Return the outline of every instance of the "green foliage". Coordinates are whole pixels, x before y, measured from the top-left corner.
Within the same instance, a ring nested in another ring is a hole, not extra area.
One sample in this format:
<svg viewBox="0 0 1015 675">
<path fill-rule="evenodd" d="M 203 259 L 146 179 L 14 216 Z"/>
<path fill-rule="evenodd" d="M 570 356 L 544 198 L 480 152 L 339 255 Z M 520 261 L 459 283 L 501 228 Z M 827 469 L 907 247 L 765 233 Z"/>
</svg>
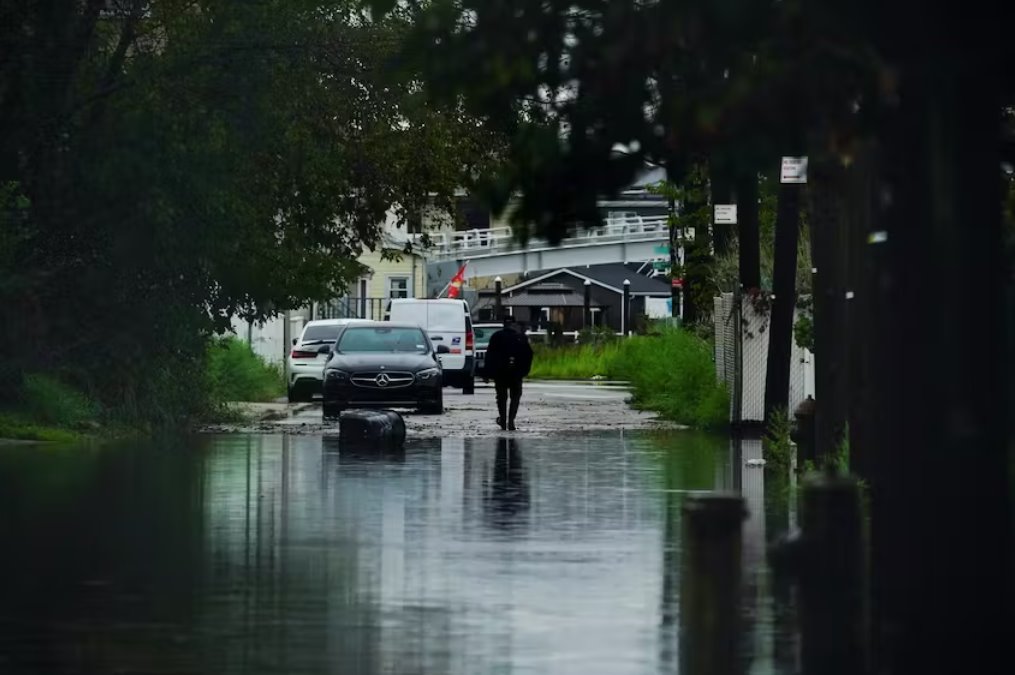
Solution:
<svg viewBox="0 0 1015 675">
<path fill-rule="evenodd" d="M 37 374 L 30 374 L 23 377 L 16 401 L 7 405 L 5 410 L 0 410 L 0 438 L 52 442 L 70 442 L 81 439 L 83 431 L 99 426 L 100 406 L 87 395 L 52 376 Z"/>
<path fill-rule="evenodd" d="M 120 422 L 142 426 L 173 424 L 207 411 L 212 401 L 203 382 L 206 340 L 227 327 L 232 315 L 259 318 L 314 300 L 332 298 L 362 271 L 356 260 L 363 250 L 381 247 L 380 227 L 390 209 L 404 223 L 428 206 L 449 212 L 454 192 L 496 154 L 497 141 L 457 105 L 438 106 L 424 96 L 408 63 L 395 61 L 409 26 L 405 12 L 378 22 L 362 16 L 354 0 L 267 0 L 255 3 L 203 1 L 198 12 L 185 0 L 114 3 L 100 14 L 97 3 L 27 3 L 0 23 L 0 41 L 8 58 L 0 74 L 3 132 L 0 137 L 0 403 L 9 406 L 19 398 L 25 372 L 59 373 L 94 396 Z"/>
<path fill-rule="evenodd" d="M 95 421 L 100 412 L 99 405 L 87 396 L 53 377 L 45 375 L 29 375 L 24 378 L 22 393 L 22 409 L 32 419 L 42 424 L 65 428 L 78 428 L 87 423 Z"/>
<path fill-rule="evenodd" d="M 811 297 L 800 297 L 797 303 L 797 319 L 794 325 L 794 336 L 796 344 L 800 347 L 814 352 L 814 332 L 813 303 Z"/>
<path fill-rule="evenodd" d="M 534 358 L 530 377 L 536 379 L 581 380 L 599 377 L 605 378 L 610 376 L 612 365 L 620 351 L 622 342 L 617 341 L 595 344 L 584 344 L 562 347 L 545 347 L 541 345 L 534 345 Z"/>
<path fill-rule="evenodd" d="M 766 462 L 766 471 L 770 471 L 775 475 L 782 477 L 788 477 L 792 461 L 793 446 L 791 439 L 792 423 L 785 409 L 780 408 L 773 411 L 770 417 L 763 441 L 763 455 Z"/>
<path fill-rule="evenodd" d="M 617 341 L 619 337 L 613 329 L 605 326 L 595 326 L 597 327 L 586 328 L 580 331 L 578 337 L 578 344 L 583 345 L 600 345 Z"/>
<path fill-rule="evenodd" d="M 0 439 L 7 439 L 44 442 L 69 443 L 81 440 L 82 435 L 76 431 L 45 426 L 33 422 L 21 415 L 10 413 L 0 413 Z"/>
<path fill-rule="evenodd" d="M 208 384 L 213 399 L 219 402 L 244 401 L 260 402 L 273 400 L 285 394 L 284 374 L 281 368 L 267 363 L 253 352 L 248 344 L 234 337 L 212 340 L 208 348 Z"/>
<path fill-rule="evenodd" d="M 710 348 L 706 342 L 681 329 L 665 328 L 653 335 L 638 336 L 597 346 L 584 345 L 570 348 L 536 351 L 531 377 L 536 378 L 559 379 L 586 379 L 598 376 L 627 381 L 632 385 L 634 405 L 657 412 L 666 419 L 698 428 L 722 428 L 729 423 L 729 394 L 717 383 Z"/>
</svg>

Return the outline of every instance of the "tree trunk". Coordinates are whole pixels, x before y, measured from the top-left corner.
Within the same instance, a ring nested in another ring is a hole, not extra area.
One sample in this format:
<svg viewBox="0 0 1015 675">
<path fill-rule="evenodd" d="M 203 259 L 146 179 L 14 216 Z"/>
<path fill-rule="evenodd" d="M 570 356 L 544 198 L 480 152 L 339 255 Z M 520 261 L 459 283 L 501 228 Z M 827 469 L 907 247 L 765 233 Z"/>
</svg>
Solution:
<svg viewBox="0 0 1015 675">
<path fill-rule="evenodd" d="M 682 207 L 682 221 L 693 223 L 694 231 L 693 241 L 685 241 L 685 256 L 683 289 L 684 307 L 684 324 L 688 325 L 693 324 L 708 313 L 708 306 L 701 306 L 710 295 L 708 291 L 711 264 L 709 226 L 711 221 L 708 212 L 706 185 L 704 183 L 703 171 L 690 171 L 687 176 L 687 188 L 684 193 L 688 195 Z"/>
<path fill-rule="evenodd" d="M 872 231 L 877 159 L 872 143 L 865 143 L 858 147 L 854 163 L 847 173 L 847 186 L 845 199 L 849 256 L 847 276 L 847 289 L 854 292 L 854 297 L 847 302 L 847 323 L 850 329 L 850 338 L 848 346 L 848 371 L 850 470 L 855 474 L 869 481 L 872 475 L 870 446 L 866 438 L 866 430 L 872 416 L 867 407 L 877 396 L 871 387 L 870 361 L 868 357 L 871 344 L 866 335 L 871 297 L 876 293 L 875 276 L 871 267 L 868 239 Z"/>
<path fill-rule="evenodd" d="M 765 418 L 767 423 L 776 409 L 788 409 L 789 386 L 793 333 L 793 318 L 796 301 L 795 288 L 800 219 L 799 209 L 802 186 L 795 184 L 781 184 L 778 193 L 774 250 L 773 289 L 773 298 L 771 306 L 765 396 Z"/>
<path fill-rule="evenodd" d="M 848 400 L 847 323 L 846 273 L 848 253 L 843 202 L 844 172 L 836 157 L 821 155 L 811 158 L 809 176 L 809 222 L 811 234 L 813 301 L 816 412 L 815 419 L 815 456 L 818 461 L 833 455 L 845 436 Z"/>
<path fill-rule="evenodd" d="M 741 286 L 745 289 L 761 288 L 758 192 L 758 175 L 752 166 L 749 170 L 743 170 L 738 173 L 734 186 L 735 198 L 738 208 L 739 277 Z"/>
<path fill-rule="evenodd" d="M 1009 673 L 1012 582 L 1011 478 L 1006 433 L 1010 413 L 1004 386 L 1013 369 L 1005 350 L 999 175 L 1000 98 L 996 47 L 1000 44 L 995 2 L 959 6 L 945 5 L 927 13 L 919 31 L 906 30 L 914 6 L 888 7 L 883 45 L 899 76 L 898 104 L 882 131 L 886 179 L 879 192 L 889 195 L 871 251 L 877 283 L 870 319 L 872 391 L 877 392 L 877 415 L 867 434 L 876 469 L 872 483 L 873 577 L 880 673 Z"/>
</svg>

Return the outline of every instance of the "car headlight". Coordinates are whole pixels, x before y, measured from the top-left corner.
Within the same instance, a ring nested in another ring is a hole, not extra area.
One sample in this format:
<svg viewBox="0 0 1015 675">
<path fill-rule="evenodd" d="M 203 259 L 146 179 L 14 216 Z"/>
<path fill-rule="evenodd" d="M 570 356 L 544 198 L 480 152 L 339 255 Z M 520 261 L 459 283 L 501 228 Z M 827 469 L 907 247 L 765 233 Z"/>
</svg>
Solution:
<svg viewBox="0 0 1015 675">
<path fill-rule="evenodd" d="M 340 382 L 348 381 L 349 377 L 348 373 L 344 371 L 336 369 L 328 369 L 326 372 L 326 377 L 329 381 Z"/>
<path fill-rule="evenodd" d="M 416 375 L 417 380 L 422 381 L 428 381 L 440 375 L 441 371 L 437 368 L 429 368 L 417 372 Z"/>
</svg>

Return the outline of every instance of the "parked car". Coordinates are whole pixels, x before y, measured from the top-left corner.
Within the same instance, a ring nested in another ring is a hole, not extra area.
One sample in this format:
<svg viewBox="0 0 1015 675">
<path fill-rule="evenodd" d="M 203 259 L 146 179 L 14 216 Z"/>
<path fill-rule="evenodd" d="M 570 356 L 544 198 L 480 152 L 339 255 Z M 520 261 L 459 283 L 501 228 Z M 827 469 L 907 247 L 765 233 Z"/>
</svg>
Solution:
<svg viewBox="0 0 1015 675">
<path fill-rule="evenodd" d="M 304 327 L 299 337 L 293 339 L 289 360 L 289 375 L 287 385 L 288 401 L 293 402 L 311 402 L 314 396 L 321 393 L 324 366 L 337 337 L 342 327 L 354 323 L 366 321 L 358 319 L 311 320 Z"/>
<path fill-rule="evenodd" d="M 487 348 L 491 338 L 494 333 L 502 328 L 503 323 L 477 323 L 473 326 L 475 338 L 475 373 L 476 377 L 489 377 L 485 367 L 485 360 Z"/>
<path fill-rule="evenodd" d="M 390 322 L 369 322 L 353 324 L 343 327 L 324 370 L 323 401 L 323 418 L 328 419 L 338 417 L 343 410 L 353 407 L 413 407 L 430 414 L 443 414 L 442 368 L 439 357 L 448 353 L 446 345 L 434 346 L 425 332 L 417 324 Z"/>
<path fill-rule="evenodd" d="M 469 307 L 465 301 L 456 299 L 392 299 L 386 311 L 386 321 L 416 324 L 423 329 L 434 344 L 447 347 L 447 353 L 441 353 L 440 359 L 443 370 L 443 385 L 462 388 L 464 394 L 473 394 L 475 383 L 475 337 Z"/>
</svg>

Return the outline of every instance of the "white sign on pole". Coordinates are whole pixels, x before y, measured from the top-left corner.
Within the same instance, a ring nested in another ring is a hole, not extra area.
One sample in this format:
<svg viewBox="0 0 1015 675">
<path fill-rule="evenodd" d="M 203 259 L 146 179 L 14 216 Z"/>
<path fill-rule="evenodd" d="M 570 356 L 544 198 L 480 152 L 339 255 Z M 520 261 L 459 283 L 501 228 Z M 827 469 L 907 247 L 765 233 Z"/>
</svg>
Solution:
<svg viewBox="0 0 1015 675">
<path fill-rule="evenodd" d="M 737 204 L 716 204 L 714 207 L 714 220 L 715 224 L 737 224 Z"/>
<path fill-rule="evenodd" d="M 786 184 L 807 184 L 807 175 L 808 157 L 783 157 L 781 168 L 781 183 Z"/>
</svg>

